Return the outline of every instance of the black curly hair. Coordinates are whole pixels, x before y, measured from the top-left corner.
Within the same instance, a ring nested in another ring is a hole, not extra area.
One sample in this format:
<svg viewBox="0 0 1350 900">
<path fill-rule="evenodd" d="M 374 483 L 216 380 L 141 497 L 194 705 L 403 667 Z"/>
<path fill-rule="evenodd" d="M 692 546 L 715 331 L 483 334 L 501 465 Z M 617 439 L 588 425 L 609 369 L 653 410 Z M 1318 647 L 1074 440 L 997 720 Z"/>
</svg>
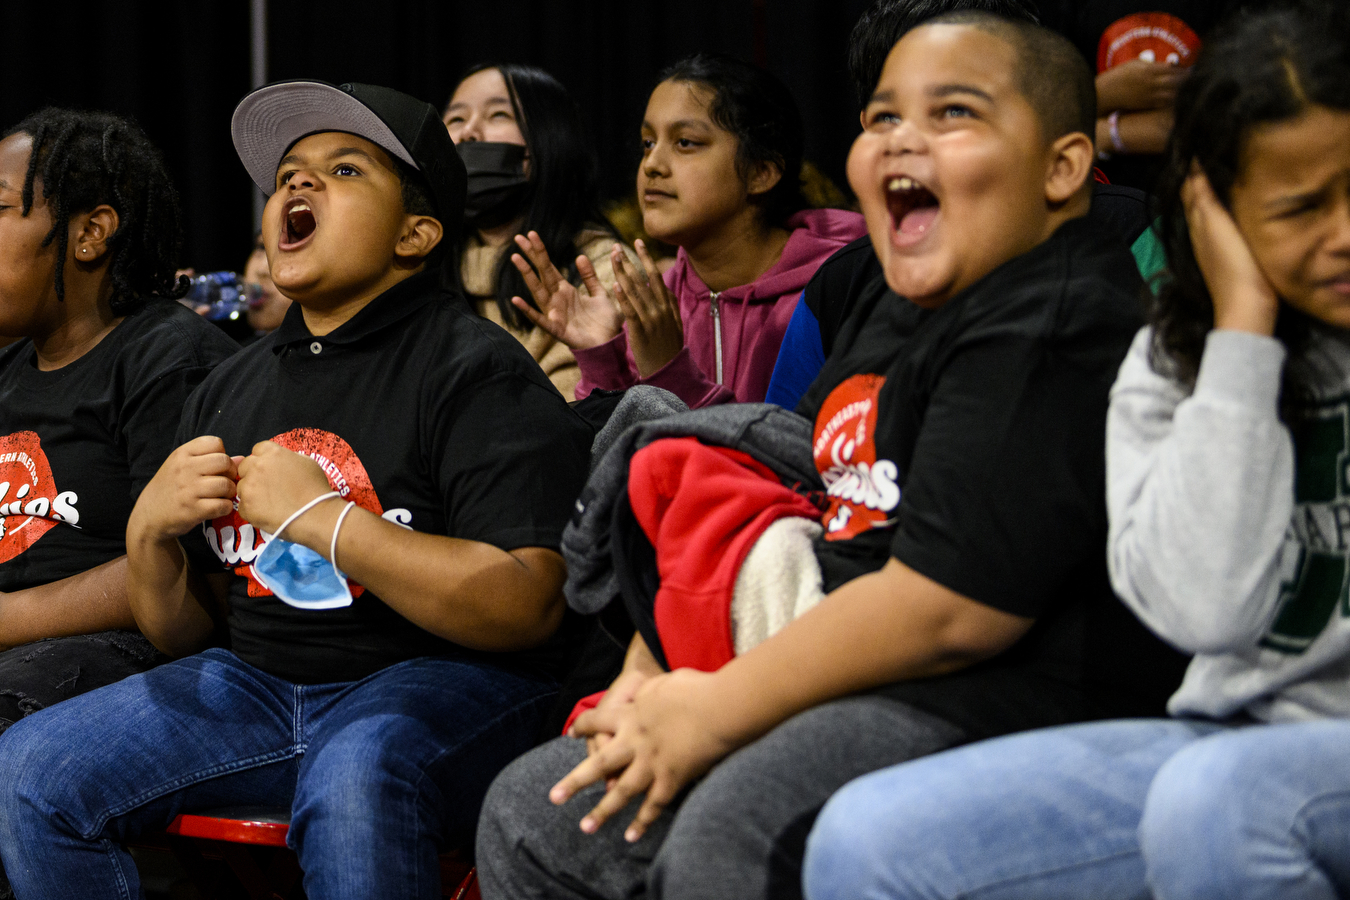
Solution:
<svg viewBox="0 0 1350 900">
<path fill-rule="evenodd" d="M 119 225 L 108 241 L 113 313 L 124 316 L 153 296 L 177 299 L 187 291 L 188 281 L 175 276 L 182 239 L 180 205 L 159 151 L 134 121 L 106 112 L 78 111 L 48 107 L 24 119 L 0 137 L 23 133 L 32 137 L 32 149 L 22 190 L 22 215 L 27 216 L 32 210 L 38 181 L 51 211 L 53 226 L 44 239 L 43 247 L 56 243 L 58 261 L 66 258 L 71 216 L 107 204 L 117 211 Z M 65 300 L 64 265 L 58 263 L 54 280 L 58 299 Z"/>
<path fill-rule="evenodd" d="M 1194 160 L 1203 169 L 1220 201 L 1228 208 L 1247 137 L 1257 125 L 1290 121 L 1316 105 L 1350 113 L 1350 14 L 1328 2 L 1311 1 L 1239 14 L 1211 35 L 1177 94 L 1175 120 L 1159 182 L 1161 238 L 1169 265 L 1150 315 L 1154 331 L 1149 361 L 1154 369 L 1188 387 L 1194 384 L 1207 335 L 1214 327 L 1213 302 L 1194 255 L 1180 192 Z M 1276 333 L 1295 358 L 1308 331 L 1308 317 L 1281 303 Z M 1297 367 L 1286 367 L 1285 401 L 1299 392 L 1289 376 Z"/>
</svg>

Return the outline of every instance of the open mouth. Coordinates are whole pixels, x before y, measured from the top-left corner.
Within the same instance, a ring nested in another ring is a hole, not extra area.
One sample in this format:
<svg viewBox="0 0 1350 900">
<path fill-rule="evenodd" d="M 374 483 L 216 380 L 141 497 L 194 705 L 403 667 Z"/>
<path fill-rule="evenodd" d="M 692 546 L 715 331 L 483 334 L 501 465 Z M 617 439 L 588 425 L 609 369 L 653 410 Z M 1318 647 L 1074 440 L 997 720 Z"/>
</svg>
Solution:
<svg viewBox="0 0 1350 900">
<path fill-rule="evenodd" d="M 884 187 L 887 206 L 891 216 L 893 231 L 913 242 L 919 239 L 929 230 L 937 216 L 940 208 L 939 202 L 931 191 L 910 176 L 892 176 L 886 180 Z"/>
<path fill-rule="evenodd" d="M 317 223 L 312 209 L 306 200 L 296 199 L 289 203 L 284 214 L 280 244 L 280 249 L 291 249 L 303 243 L 314 233 Z"/>
</svg>

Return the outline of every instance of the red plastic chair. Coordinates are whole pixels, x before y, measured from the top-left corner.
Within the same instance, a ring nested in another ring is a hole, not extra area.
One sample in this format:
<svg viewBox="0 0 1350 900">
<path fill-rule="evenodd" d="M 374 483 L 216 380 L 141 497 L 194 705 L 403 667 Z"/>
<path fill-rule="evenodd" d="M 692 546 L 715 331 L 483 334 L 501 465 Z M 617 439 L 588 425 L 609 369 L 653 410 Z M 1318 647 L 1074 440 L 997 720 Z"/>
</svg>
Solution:
<svg viewBox="0 0 1350 900">
<path fill-rule="evenodd" d="M 199 890 L 213 900 L 220 897 L 220 862 L 224 863 L 252 900 L 297 900 L 304 897 L 301 885 L 301 873 L 295 856 L 285 845 L 291 812 L 283 808 L 259 807 L 236 807 L 180 815 L 171 822 L 162 835 L 148 835 L 134 842 L 138 846 L 172 852 Z M 441 855 L 442 897 L 454 900 L 481 900 L 474 868 L 462 852 L 452 851 Z"/>
</svg>

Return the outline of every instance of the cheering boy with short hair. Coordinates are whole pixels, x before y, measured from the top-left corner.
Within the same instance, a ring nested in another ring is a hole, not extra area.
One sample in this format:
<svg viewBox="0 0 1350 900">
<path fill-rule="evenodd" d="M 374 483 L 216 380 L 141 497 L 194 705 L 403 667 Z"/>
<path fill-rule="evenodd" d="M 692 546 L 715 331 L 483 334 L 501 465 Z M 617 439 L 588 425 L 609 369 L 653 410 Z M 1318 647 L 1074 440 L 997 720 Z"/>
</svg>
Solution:
<svg viewBox="0 0 1350 900">
<path fill-rule="evenodd" d="M 478 861 L 484 897 L 784 898 L 799 893 L 802 846 L 815 813 L 834 790 L 857 775 L 982 736 L 1121 712 L 1159 709 L 1174 680 L 1153 662 L 1165 652 L 1113 597 L 1106 579 L 1103 438 L 1108 388 L 1139 324 L 1139 279 L 1127 250 L 1087 220 L 1095 100 L 1091 76 L 1071 45 L 1041 28 L 984 14 L 955 14 L 912 30 L 892 50 L 847 166 L 891 293 L 862 300 L 840 329 L 830 358 L 798 408 L 815 420 L 813 452 L 830 500 L 814 550 L 826 597 L 775 634 L 713 671 L 663 671 L 641 636 L 633 641 L 626 669 L 597 708 L 578 717 L 569 736 L 531 752 L 504 771 L 489 794 L 479 832 Z M 652 536 L 659 566 L 664 546 Z"/>
</svg>

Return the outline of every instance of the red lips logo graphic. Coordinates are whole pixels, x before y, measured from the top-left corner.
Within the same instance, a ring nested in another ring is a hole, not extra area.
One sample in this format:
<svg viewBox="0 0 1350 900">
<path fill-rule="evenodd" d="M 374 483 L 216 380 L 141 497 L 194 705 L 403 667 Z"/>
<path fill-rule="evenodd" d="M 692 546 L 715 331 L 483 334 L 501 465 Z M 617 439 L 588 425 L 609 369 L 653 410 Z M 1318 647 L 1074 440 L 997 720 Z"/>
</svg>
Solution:
<svg viewBox="0 0 1350 900">
<path fill-rule="evenodd" d="M 878 398 L 886 378 L 875 374 L 859 374 L 846 379 L 830 393 L 817 415 L 813 454 L 831 503 L 822 520 L 826 530 L 826 540 L 845 540 L 869 530 L 890 524 L 890 514 L 899 503 L 900 493 L 897 483 L 898 469 L 893 461 L 878 458 L 875 440 Z"/>
<path fill-rule="evenodd" d="M 31 431 L 23 431 L 0 437 L 0 563 L 7 562 L 25 551 L 44 534 L 61 521 L 75 526 L 79 519 L 76 505 L 78 498 L 74 492 L 58 492 L 49 464 L 36 433 Z"/>
<path fill-rule="evenodd" d="M 315 460 L 324 472 L 332 489 L 338 491 L 344 500 L 356 501 L 357 505 L 378 515 L 384 512 L 367 472 L 352 448 L 341 437 L 320 429 L 302 427 L 274 437 L 272 441 L 287 449 L 306 455 Z M 263 548 L 264 539 L 260 531 L 241 517 L 236 508 L 228 516 L 220 517 L 205 524 L 204 531 L 213 551 L 224 562 L 234 568 L 235 573 L 248 578 L 248 594 L 254 597 L 271 596 L 272 592 L 254 579 L 249 568 Z M 353 597 L 360 597 L 365 589 L 353 581 L 348 583 Z"/>
</svg>

